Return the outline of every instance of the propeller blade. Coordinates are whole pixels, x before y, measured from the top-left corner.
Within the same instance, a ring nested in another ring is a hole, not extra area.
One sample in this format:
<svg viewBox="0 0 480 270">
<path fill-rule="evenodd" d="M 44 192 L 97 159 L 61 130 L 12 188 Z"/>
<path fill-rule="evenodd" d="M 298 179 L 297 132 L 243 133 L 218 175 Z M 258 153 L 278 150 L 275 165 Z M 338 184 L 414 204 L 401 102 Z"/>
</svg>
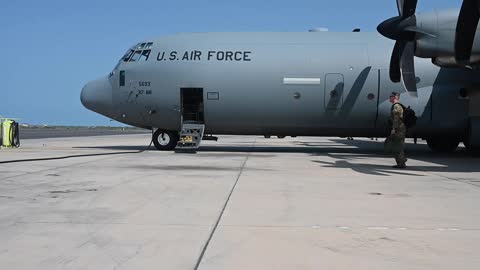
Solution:
<svg viewBox="0 0 480 270">
<path fill-rule="evenodd" d="M 399 15 L 403 17 L 403 12 L 404 0 L 397 0 L 397 7 Z"/>
<path fill-rule="evenodd" d="M 391 57 L 389 75 L 392 82 L 397 83 L 401 81 L 410 95 L 415 96 L 417 95 L 416 79 L 414 62 L 416 41 L 418 37 L 417 35 L 431 35 L 417 26 L 417 19 L 415 15 L 418 0 L 397 0 L 397 6 L 400 16 L 389 19 L 381 23 L 377 28 L 379 33 L 386 37 L 397 41 L 396 42 Z"/>
<path fill-rule="evenodd" d="M 417 96 L 417 81 L 415 71 L 414 56 L 415 58 L 415 42 L 407 42 L 404 46 L 400 60 L 400 68 L 402 77 L 402 81 L 406 90 L 413 96 Z"/>
<path fill-rule="evenodd" d="M 402 41 L 397 41 L 395 44 L 391 57 L 389 74 L 390 76 L 391 81 L 397 83 L 401 81 L 401 80 L 400 59 L 406 43 Z"/>
<path fill-rule="evenodd" d="M 389 73 L 391 81 L 397 83 L 401 81 L 406 89 L 410 95 L 415 96 L 417 95 L 417 81 L 415 73 L 414 59 L 415 47 L 415 42 L 411 42 L 397 41 L 395 44 L 394 49 L 392 53 L 390 64 L 390 73 Z"/>
<path fill-rule="evenodd" d="M 411 16 L 415 14 L 416 9 L 418 0 L 397 0 L 397 6 L 399 13 L 402 18 L 406 18 Z"/>
<path fill-rule="evenodd" d="M 455 57 L 458 62 L 469 62 L 471 55 L 476 32 L 480 17 L 480 0 L 464 0 L 460 12 L 457 24 L 455 40 Z"/>
</svg>

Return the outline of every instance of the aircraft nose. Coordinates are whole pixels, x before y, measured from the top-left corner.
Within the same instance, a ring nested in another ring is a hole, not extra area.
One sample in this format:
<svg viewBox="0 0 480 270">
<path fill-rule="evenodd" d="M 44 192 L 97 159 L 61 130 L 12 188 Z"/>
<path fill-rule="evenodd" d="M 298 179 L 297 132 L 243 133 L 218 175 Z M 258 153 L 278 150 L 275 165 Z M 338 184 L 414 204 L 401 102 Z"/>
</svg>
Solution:
<svg viewBox="0 0 480 270">
<path fill-rule="evenodd" d="M 82 88 L 80 100 L 85 108 L 109 117 L 112 115 L 113 104 L 112 97 L 112 88 L 107 78 L 101 78 L 96 80 L 89 82 Z"/>
</svg>

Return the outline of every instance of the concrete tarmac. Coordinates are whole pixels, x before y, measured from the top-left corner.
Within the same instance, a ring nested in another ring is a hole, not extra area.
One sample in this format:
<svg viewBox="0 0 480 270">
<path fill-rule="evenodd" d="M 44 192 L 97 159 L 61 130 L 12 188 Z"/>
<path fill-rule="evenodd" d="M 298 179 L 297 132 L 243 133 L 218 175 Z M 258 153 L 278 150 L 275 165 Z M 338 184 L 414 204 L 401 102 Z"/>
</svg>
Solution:
<svg viewBox="0 0 480 270">
<path fill-rule="evenodd" d="M 21 149 L 0 149 L 0 269 L 11 269 L 268 269 L 480 269 L 480 160 L 468 157 L 462 149 L 451 155 L 431 154 L 424 142 L 418 145 L 408 144 L 409 169 L 405 170 L 392 169 L 393 159 L 382 154 L 382 142 L 367 139 L 307 138 L 266 139 L 262 137 L 220 136 L 219 142 L 204 142 L 199 154 L 178 154 L 147 149 L 150 135 L 131 135 L 23 140 Z"/>
</svg>

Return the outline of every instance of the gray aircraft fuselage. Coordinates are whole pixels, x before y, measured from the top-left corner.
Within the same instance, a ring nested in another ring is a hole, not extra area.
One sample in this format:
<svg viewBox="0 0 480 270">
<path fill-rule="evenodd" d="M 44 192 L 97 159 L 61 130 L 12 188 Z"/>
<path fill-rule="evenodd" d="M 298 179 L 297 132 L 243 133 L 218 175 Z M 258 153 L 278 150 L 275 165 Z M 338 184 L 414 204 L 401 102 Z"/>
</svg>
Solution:
<svg viewBox="0 0 480 270">
<path fill-rule="evenodd" d="M 389 134 L 389 120 L 391 105 L 388 99 L 392 91 L 401 93 L 401 103 L 414 109 L 419 119 L 415 128 L 409 131 L 409 136 L 424 137 L 441 134 L 464 137 L 472 107 L 470 100 L 459 95 L 462 89 L 476 93 L 480 84 L 480 71 L 442 68 L 433 65 L 430 59 L 415 58 L 418 93 L 418 97 L 412 97 L 406 92 L 402 83 L 392 83 L 389 78 L 389 63 L 393 42 L 375 33 L 362 33 L 306 32 L 302 33 L 190 33 L 173 35 L 143 42 L 153 43 L 147 60 L 141 59 L 130 63 L 121 60 L 110 75 L 89 83 L 82 89 L 81 100 L 86 108 L 131 126 L 177 131 L 181 130 L 181 88 L 203 88 L 205 132 L 211 134 L 232 134 L 298 136 L 334 136 L 381 137 Z"/>
</svg>

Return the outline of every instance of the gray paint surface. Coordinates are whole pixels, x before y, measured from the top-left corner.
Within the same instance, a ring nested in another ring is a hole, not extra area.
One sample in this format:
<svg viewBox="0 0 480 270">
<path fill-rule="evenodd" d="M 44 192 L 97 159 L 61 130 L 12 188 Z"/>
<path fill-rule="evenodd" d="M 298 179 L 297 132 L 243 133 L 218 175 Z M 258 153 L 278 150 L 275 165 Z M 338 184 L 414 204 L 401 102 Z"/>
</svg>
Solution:
<svg viewBox="0 0 480 270">
<path fill-rule="evenodd" d="M 408 132 L 411 137 L 451 136 L 461 139 L 466 136 L 470 117 L 469 108 L 477 106 L 477 102 L 458 97 L 460 90 L 465 88 L 472 97 L 480 89 L 480 71 L 461 68 L 447 68 L 434 65 L 432 59 L 414 58 L 419 97 L 412 97 L 401 83 L 391 83 L 389 76 L 389 65 L 393 42 L 376 33 L 343 33 L 325 32 L 281 33 L 184 33 L 143 41 L 154 43 L 148 61 L 120 62 L 109 78 L 87 84 L 82 99 L 88 108 L 127 124 L 140 127 L 179 131 L 181 126 L 180 88 L 202 88 L 204 92 L 204 108 L 206 132 L 214 134 L 383 137 L 389 135 L 388 122 L 391 105 L 387 99 L 392 91 L 401 93 L 403 104 L 415 110 L 420 124 Z M 418 37 L 416 56 L 443 59 L 453 56 L 454 32 L 458 9 L 416 15 L 418 26 L 432 35 Z M 320 84 L 284 84 L 284 80 L 289 78 L 303 78 L 320 80 Z M 98 99 L 110 100 L 90 107 L 86 92 Z M 124 71 L 126 75 L 126 86 L 119 86 L 119 71 Z M 218 100 L 207 99 L 208 92 L 218 93 Z M 478 54 L 480 47 L 478 39 L 474 44 L 473 54 Z"/>
</svg>

